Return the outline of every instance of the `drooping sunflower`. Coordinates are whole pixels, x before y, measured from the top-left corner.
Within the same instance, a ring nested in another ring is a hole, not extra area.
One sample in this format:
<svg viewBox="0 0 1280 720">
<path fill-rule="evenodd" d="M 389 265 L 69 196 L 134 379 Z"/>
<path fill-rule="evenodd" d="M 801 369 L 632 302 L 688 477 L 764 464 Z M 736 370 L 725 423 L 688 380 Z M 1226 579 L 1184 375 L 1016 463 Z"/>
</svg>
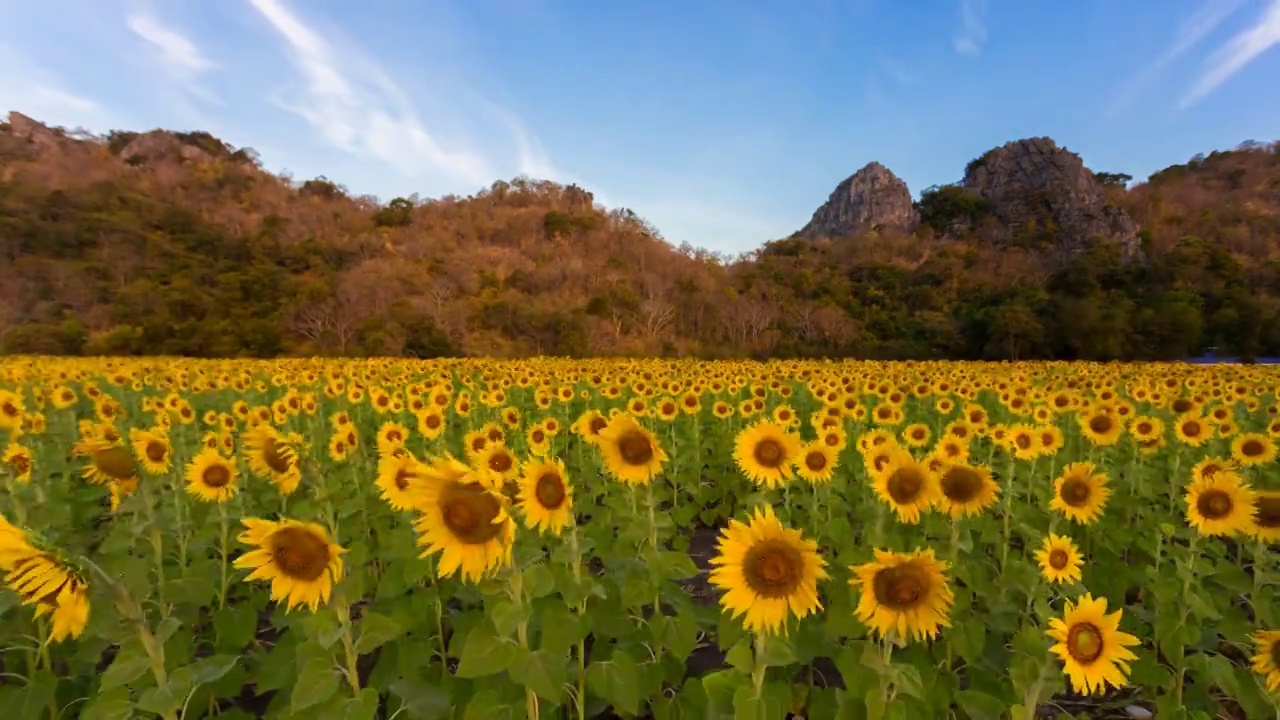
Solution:
<svg viewBox="0 0 1280 720">
<path fill-rule="evenodd" d="M 1068 537 L 1050 533 L 1045 539 L 1041 547 L 1035 551 L 1035 556 L 1040 565 L 1042 575 L 1048 582 L 1055 583 L 1079 582 L 1082 578 L 1082 556 L 1072 540 Z"/>
<path fill-rule="evenodd" d="M 939 477 L 939 493 L 936 500 L 939 509 L 954 519 L 966 516 L 977 515 L 995 502 L 1000 488 L 992 477 L 990 469 L 984 466 L 955 463 L 948 463 L 941 469 Z"/>
<path fill-rule="evenodd" d="M 573 495 L 564 466 L 559 460 L 536 460 L 527 464 L 520 482 L 517 497 L 527 528 L 557 535 L 573 520 Z"/>
<path fill-rule="evenodd" d="M 1247 467 L 1259 465 L 1271 462 L 1276 459 L 1277 451 L 1275 443 L 1269 436 L 1259 433 L 1243 433 L 1236 436 L 1231 445 L 1232 457 L 1239 465 Z"/>
<path fill-rule="evenodd" d="M 375 484 L 382 498 L 393 510 L 402 511 L 412 509 L 417 496 L 414 485 L 422 481 L 423 469 L 422 463 L 408 451 L 403 448 L 396 452 L 384 455 L 379 459 Z"/>
<path fill-rule="evenodd" d="M 89 436 L 73 445 L 73 455 L 86 457 L 90 460 L 83 470 L 84 478 L 91 483 L 98 484 L 118 482 L 130 487 L 137 482 L 138 471 L 137 464 L 128 449 L 119 443 L 119 439 L 109 440 L 101 436 Z"/>
<path fill-rule="evenodd" d="M 246 517 L 242 522 L 246 529 L 237 537 L 240 542 L 257 547 L 234 560 L 235 568 L 253 570 L 244 581 L 265 580 L 271 582 L 271 600 L 285 602 L 287 611 L 306 604 L 313 612 L 321 605 L 328 602 L 334 584 L 342 579 L 344 566 L 341 556 L 346 550 L 330 540 L 327 530 L 320 525 L 287 519 L 273 521 Z"/>
<path fill-rule="evenodd" d="M 1254 671 L 1262 676 L 1268 691 L 1275 693 L 1280 693 L 1280 630 L 1261 630 L 1252 635 L 1258 653 L 1251 658 L 1251 664 Z"/>
<path fill-rule="evenodd" d="M 949 564 L 936 559 L 932 549 L 921 549 L 908 553 L 898 553 L 876 549 L 874 561 L 852 567 L 851 585 L 861 590 L 861 596 L 854 614 L 882 638 L 892 634 L 902 641 L 935 637 L 941 627 L 950 626 L 949 614 L 954 598 L 945 574 Z"/>
<path fill-rule="evenodd" d="M 625 412 L 614 416 L 597 435 L 597 444 L 607 469 L 617 480 L 625 484 L 648 484 L 653 478 L 661 473 L 663 464 L 668 459 L 655 435 Z"/>
<path fill-rule="evenodd" d="M 1207 478 L 1193 480 L 1188 486 L 1185 498 L 1187 505 L 1187 521 L 1203 536 L 1225 536 L 1248 532 L 1254 527 L 1254 493 L 1237 472 L 1220 471 Z"/>
<path fill-rule="evenodd" d="M 224 457 L 217 449 L 205 448 L 194 457 L 187 466 L 185 472 L 188 492 L 204 501 L 220 503 L 225 502 L 235 495 L 238 489 L 236 483 L 237 469 L 234 463 Z"/>
<path fill-rule="evenodd" d="M 598 444 L 600 434 L 607 426 L 609 422 L 599 411 L 593 409 L 584 412 L 572 426 L 572 430 L 590 444 Z"/>
<path fill-rule="evenodd" d="M 786 528 L 776 517 L 771 507 L 763 506 L 755 509 L 747 524 L 730 518 L 729 526 L 722 531 L 709 580 L 715 586 L 725 592 L 720 601 L 723 608 L 735 618 L 742 617 L 745 629 L 762 634 L 785 634 L 789 614 L 801 619 L 822 607 L 817 592 L 817 582 L 828 577 L 823 559 L 818 555 L 816 542 L 805 538 L 798 530 Z"/>
<path fill-rule="evenodd" d="M 882 500 L 889 504 L 902 523 L 913 524 L 920 522 L 921 514 L 932 506 L 938 494 L 938 477 L 927 464 L 919 462 L 905 449 L 895 448 L 883 470 L 874 476 L 873 488 Z"/>
<path fill-rule="evenodd" d="M 742 429 L 735 438 L 734 458 L 738 467 L 746 477 L 758 485 L 774 489 L 792 478 L 792 463 L 799 453 L 800 443 L 798 436 L 785 430 L 782 426 L 767 420 L 761 420 Z"/>
<path fill-rule="evenodd" d="M 803 446 L 798 453 L 795 462 L 796 473 L 802 478 L 814 484 L 821 484 L 829 482 L 832 478 L 838 462 L 838 455 L 835 450 L 827 446 L 818 439 Z"/>
<path fill-rule="evenodd" d="M 50 642 L 59 642 L 69 637 L 79 637 L 87 625 L 90 609 L 87 584 L 81 574 L 54 553 L 38 548 L 23 530 L 13 525 L 0 515 L 0 571 L 5 572 L 5 584 L 18 595 L 22 604 L 34 606 L 36 618 L 50 614 L 52 622 L 49 638 Z"/>
<path fill-rule="evenodd" d="M 286 496 L 295 491 L 301 480 L 301 471 L 298 460 L 298 453 L 292 442 L 270 425 L 265 423 L 254 426 L 246 432 L 243 439 L 244 448 L 247 453 L 250 471 L 259 477 L 269 480 L 275 484 L 281 494 Z"/>
<path fill-rule="evenodd" d="M 1100 516 L 1111 493 L 1106 475 L 1097 471 L 1092 463 L 1081 462 L 1067 465 L 1054 484 L 1054 496 L 1050 503 L 1050 508 L 1064 514 L 1068 519 L 1081 524 L 1090 524 Z"/>
<path fill-rule="evenodd" d="M 1264 542 L 1275 542 L 1280 541 L 1280 491 L 1256 491 L 1254 495 L 1254 522 L 1250 533 L 1257 539 Z"/>
<path fill-rule="evenodd" d="M 34 465 L 30 450 L 24 446 L 15 442 L 10 442 L 0 459 L 9 469 L 17 483 L 29 483 Z"/>
<path fill-rule="evenodd" d="M 419 546 L 424 548 L 419 557 L 427 557 L 440 552 L 438 574 L 442 579 L 460 571 L 467 582 L 478 582 L 487 571 L 509 564 L 516 527 L 506 508 L 504 498 L 493 489 L 492 473 L 467 467 L 451 459 L 434 461 L 424 474 L 426 480 L 417 486 L 415 505 L 421 513 L 415 524 Z"/>
<path fill-rule="evenodd" d="M 1129 665 L 1136 657 L 1127 647 L 1140 644 L 1139 639 L 1118 629 L 1122 611 L 1106 614 L 1107 602 L 1105 597 L 1094 598 L 1087 592 L 1075 603 L 1066 600 L 1063 618 L 1050 618 L 1050 627 L 1046 632 L 1049 637 L 1058 642 L 1049 649 L 1061 659 L 1071 684 L 1076 692 L 1084 694 L 1102 693 L 1107 686 L 1120 687 L 1126 685 Z"/>
<path fill-rule="evenodd" d="M 162 429 L 143 430 L 135 428 L 129 431 L 130 443 L 136 456 L 144 471 L 152 475 L 160 475 L 168 472 L 172 461 L 172 448 L 166 432 Z"/>
</svg>

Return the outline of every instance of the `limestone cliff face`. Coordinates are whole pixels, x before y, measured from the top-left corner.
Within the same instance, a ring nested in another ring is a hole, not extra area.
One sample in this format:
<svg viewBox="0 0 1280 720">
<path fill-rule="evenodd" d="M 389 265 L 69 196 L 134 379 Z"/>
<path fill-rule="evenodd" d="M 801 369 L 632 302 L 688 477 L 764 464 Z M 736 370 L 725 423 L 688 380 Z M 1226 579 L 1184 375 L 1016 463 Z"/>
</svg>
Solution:
<svg viewBox="0 0 1280 720">
<path fill-rule="evenodd" d="M 826 202 L 815 211 L 810 222 L 796 234 L 803 238 L 845 237 L 880 228 L 890 227 L 909 230 L 916 226 L 917 216 L 911 195 L 905 183 L 880 163 L 873 161 L 839 184 Z"/>
<path fill-rule="evenodd" d="M 1091 236 L 1102 236 L 1118 244 L 1125 256 L 1134 257 L 1141 253 L 1135 222 L 1121 209 L 1107 204 L 1102 185 L 1076 154 L 1058 146 L 1048 137 L 1016 140 L 992 150 L 970 164 L 965 173 L 963 186 L 989 201 L 993 213 L 1010 237 L 1030 226 L 1056 228 L 1057 245 L 1069 252 L 1081 249 Z"/>
</svg>

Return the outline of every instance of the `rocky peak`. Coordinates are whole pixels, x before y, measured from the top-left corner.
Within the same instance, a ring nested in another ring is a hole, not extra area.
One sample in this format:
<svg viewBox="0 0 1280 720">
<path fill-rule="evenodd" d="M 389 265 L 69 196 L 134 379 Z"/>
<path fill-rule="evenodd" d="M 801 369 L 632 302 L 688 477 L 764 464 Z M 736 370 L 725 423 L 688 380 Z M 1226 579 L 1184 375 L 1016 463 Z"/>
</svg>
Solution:
<svg viewBox="0 0 1280 720">
<path fill-rule="evenodd" d="M 38 121 L 16 111 L 10 111 L 8 118 L 9 134 L 16 139 L 27 141 L 38 151 L 48 150 L 57 147 L 59 137 L 58 133 Z"/>
<path fill-rule="evenodd" d="M 1119 244 L 1125 257 L 1135 257 L 1141 252 L 1135 223 L 1122 209 L 1107 204 L 1103 186 L 1077 155 L 1059 146 L 1050 138 L 1041 137 L 1014 141 L 989 151 L 966 167 L 963 186 L 985 198 L 1010 239 L 1031 235 L 1039 237 L 1051 236 L 1054 244 L 1069 252 L 1082 249 L 1091 236 L 1101 236 Z"/>
<path fill-rule="evenodd" d="M 796 234 L 803 238 L 846 237 L 883 227 L 912 229 L 918 218 L 907 184 L 878 162 L 871 162 L 837 185 L 827 201 L 815 211 L 810 222 Z"/>
</svg>

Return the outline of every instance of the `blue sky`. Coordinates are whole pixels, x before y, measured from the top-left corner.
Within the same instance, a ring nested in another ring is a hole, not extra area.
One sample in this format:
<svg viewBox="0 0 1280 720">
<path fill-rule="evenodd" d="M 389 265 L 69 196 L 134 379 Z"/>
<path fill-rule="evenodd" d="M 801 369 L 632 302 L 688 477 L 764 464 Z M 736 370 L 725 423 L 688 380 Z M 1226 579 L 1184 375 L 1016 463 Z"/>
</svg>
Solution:
<svg viewBox="0 0 1280 720">
<path fill-rule="evenodd" d="M 91 129 L 207 129 L 233 144 L 258 149 L 267 168 L 305 179 L 323 174 L 357 193 L 379 196 L 465 194 L 520 173 L 583 185 L 609 206 L 628 206 L 657 226 L 668 240 L 735 254 L 799 229 L 840 180 L 875 159 L 902 177 L 913 191 L 959 179 L 965 163 L 992 147 L 1020 137 L 1047 135 L 1080 154 L 1091 168 L 1142 177 L 1194 154 L 1280 136 L 1280 0 L 1077 0 L 1073 2 L 982 0 L 172 0 L 0 0 L 0 110 L 15 109 L 52 124 Z"/>
</svg>

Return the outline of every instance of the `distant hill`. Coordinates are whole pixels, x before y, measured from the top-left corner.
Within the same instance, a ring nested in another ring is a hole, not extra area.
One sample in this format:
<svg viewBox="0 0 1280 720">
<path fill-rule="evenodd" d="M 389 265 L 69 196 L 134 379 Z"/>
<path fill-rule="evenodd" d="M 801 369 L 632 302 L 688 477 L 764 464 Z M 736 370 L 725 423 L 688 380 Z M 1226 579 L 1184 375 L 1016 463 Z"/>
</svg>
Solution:
<svg viewBox="0 0 1280 720">
<path fill-rule="evenodd" d="M 666 243 L 656 229 L 626 209 L 604 209 L 582 188 L 523 178 L 499 182 L 471 197 L 371 199 L 355 197 L 324 177 L 299 182 L 265 172 L 252 149 L 232 147 L 204 132 L 112 132 L 103 137 L 51 128 L 15 112 L 0 127 L 0 351 L 13 353 L 240 355 L 525 355 L 859 356 L 889 358 L 1179 358 L 1199 355 L 1208 347 L 1243 357 L 1280 353 L 1280 145 L 1248 144 L 1170 167 L 1131 187 L 1126 176 L 1093 172 L 1048 138 L 1016 141 L 974 160 L 956 185 L 931 188 L 913 205 L 900 181 L 878 163 L 845 181 L 804 231 L 736 259 Z"/>
</svg>

